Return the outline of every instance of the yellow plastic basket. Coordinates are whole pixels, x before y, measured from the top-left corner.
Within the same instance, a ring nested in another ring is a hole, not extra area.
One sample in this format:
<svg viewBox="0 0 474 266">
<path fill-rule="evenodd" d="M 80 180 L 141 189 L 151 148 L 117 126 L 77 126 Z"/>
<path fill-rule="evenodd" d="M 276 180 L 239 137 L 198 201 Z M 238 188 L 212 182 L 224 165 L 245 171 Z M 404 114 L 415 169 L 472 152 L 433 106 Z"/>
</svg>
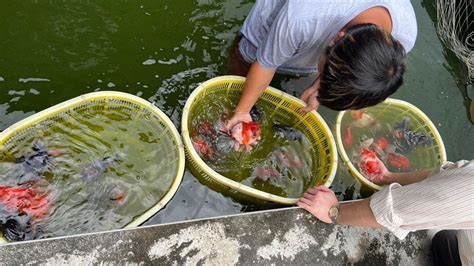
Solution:
<svg viewBox="0 0 474 266">
<path fill-rule="evenodd" d="M 407 102 L 401 100 L 388 98 L 384 102 L 374 106 L 362 109 L 362 111 L 376 114 L 385 117 L 390 117 L 390 120 L 384 121 L 391 124 L 396 123 L 401 121 L 403 117 L 408 117 L 410 120 L 410 128 L 415 131 L 420 131 L 430 136 L 435 141 L 429 148 L 421 149 L 422 154 L 416 157 L 416 161 L 412 162 L 418 165 L 422 165 L 428 167 L 436 167 L 446 160 L 446 153 L 443 141 L 438 131 L 432 122 L 423 112 L 413 105 Z M 351 175 L 359 180 L 363 184 L 375 190 L 380 190 L 382 187 L 365 178 L 358 170 L 350 160 L 343 145 L 342 138 L 342 130 L 341 130 L 343 118 L 349 112 L 342 111 L 338 114 L 336 126 L 336 138 L 338 149 L 343 161 Z"/>
<path fill-rule="evenodd" d="M 167 151 L 168 157 L 169 170 L 162 175 L 173 177 L 171 185 L 160 201 L 128 224 L 124 228 L 136 227 L 146 221 L 168 203 L 174 195 L 178 188 L 183 176 L 185 165 L 185 154 L 181 138 L 177 130 L 172 122 L 164 113 L 151 103 L 139 97 L 126 93 L 111 91 L 104 91 L 86 94 L 61 103 L 40 112 L 24 119 L 16 123 L 0 133 L 0 161 L 14 152 L 17 148 L 22 146 L 26 140 L 30 139 L 46 128 L 54 125 L 61 121 L 63 117 L 76 111 L 93 110 L 100 108 L 119 109 L 134 115 L 134 119 L 145 119 L 151 128 L 153 128 L 161 140 L 158 145 Z M 6 243 L 5 239 L 0 236 L 0 243 Z"/>
<path fill-rule="evenodd" d="M 252 199 L 281 204 L 295 204 L 298 198 L 287 198 L 269 193 L 250 187 L 226 177 L 218 173 L 209 167 L 200 157 L 192 145 L 189 128 L 191 125 L 193 109 L 196 103 L 200 102 L 202 98 L 211 93 L 215 97 L 228 98 L 237 103 L 245 82 L 245 78 L 237 76 L 222 76 L 208 80 L 195 89 L 188 99 L 184 108 L 181 125 L 183 141 L 186 148 L 187 158 L 191 165 L 191 168 L 197 171 L 197 176 L 202 179 L 212 187 L 232 196 L 239 198 Z M 304 133 L 306 137 L 310 140 L 318 156 L 314 176 L 314 185 L 324 185 L 329 186 L 333 181 L 337 168 L 337 153 L 334 139 L 329 128 L 320 115 L 314 111 L 303 115 L 297 111 L 306 105 L 298 99 L 292 96 L 269 86 L 264 92 L 257 104 L 270 107 L 274 112 L 270 115 L 274 117 L 279 121 L 285 122 Z"/>
</svg>

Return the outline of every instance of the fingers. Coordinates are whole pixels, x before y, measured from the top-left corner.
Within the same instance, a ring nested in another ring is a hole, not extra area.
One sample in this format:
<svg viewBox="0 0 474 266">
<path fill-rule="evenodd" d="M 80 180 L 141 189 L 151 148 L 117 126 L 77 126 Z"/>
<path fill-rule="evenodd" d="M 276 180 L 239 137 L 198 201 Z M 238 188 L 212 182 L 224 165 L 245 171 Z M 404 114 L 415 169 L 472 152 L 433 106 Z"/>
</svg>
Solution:
<svg viewBox="0 0 474 266">
<path fill-rule="evenodd" d="M 300 198 L 298 202 L 304 203 L 305 204 L 309 206 L 313 205 L 313 201 L 312 201 L 308 199 L 303 197 L 304 198 Z"/>
<path fill-rule="evenodd" d="M 307 102 L 307 106 L 302 109 L 301 108 L 301 112 L 306 113 L 315 110 L 319 107 L 319 102 L 316 98 L 318 92 L 316 91 L 312 93 L 311 94 L 305 102 Z"/>
<path fill-rule="evenodd" d="M 308 102 L 309 96 L 311 95 L 311 91 L 307 89 L 307 90 L 304 91 L 300 97 L 301 100 L 305 102 Z"/>
<path fill-rule="evenodd" d="M 332 190 L 325 186 L 320 186 L 318 187 L 317 187 L 320 191 L 329 192 L 333 191 Z"/>
<path fill-rule="evenodd" d="M 310 201 L 313 201 L 316 196 L 315 194 L 305 193 L 304 193 L 302 197 L 299 199 L 306 199 Z"/>
</svg>

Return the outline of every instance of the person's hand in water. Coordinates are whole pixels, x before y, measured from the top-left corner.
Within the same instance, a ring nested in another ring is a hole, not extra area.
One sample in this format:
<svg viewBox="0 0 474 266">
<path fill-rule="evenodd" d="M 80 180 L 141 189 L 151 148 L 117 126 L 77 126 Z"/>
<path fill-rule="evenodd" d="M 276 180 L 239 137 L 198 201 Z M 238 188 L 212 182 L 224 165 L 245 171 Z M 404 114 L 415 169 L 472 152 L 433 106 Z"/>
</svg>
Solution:
<svg viewBox="0 0 474 266">
<path fill-rule="evenodd" d="M 329 209 L 333 206 L 338 205 L 338 200 L 333 191 L 325 186 L 319 186 L 317 187 L 309 188 L 298 201 L 297 205 L 311 213 L 320 220 L 326 223 L 333 223 L 329 216 Z"/>
<path fill-rule="evenodd" d="M 313 110 L 317 110 L 319 107 L 319 101 L 317 100 L 319 85 L 319 77 L 311 86 L 304 91 L 300 97 L 302 101 L 306 102 L 307 106 L 300 110 L 304 113 L 305 113 L 309 112 Z"/>
<path fill-rule="evenodd" d="M 235 112 L 232 117 L 228 120 L 223 129 L 220 130 L 229 133 L 231 132 L 232 128 L 236 125 L 241 122 L 245 122 L 248 123 L 253 121 L 249 112 Z"/>
</svg>

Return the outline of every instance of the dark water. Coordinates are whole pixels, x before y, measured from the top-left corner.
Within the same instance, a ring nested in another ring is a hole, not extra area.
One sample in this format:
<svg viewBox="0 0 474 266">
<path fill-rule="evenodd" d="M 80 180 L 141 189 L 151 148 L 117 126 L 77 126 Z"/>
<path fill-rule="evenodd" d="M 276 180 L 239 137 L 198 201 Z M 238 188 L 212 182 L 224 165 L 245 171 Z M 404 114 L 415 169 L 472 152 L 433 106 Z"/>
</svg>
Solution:
<svg viewBox="0 0 474 266">
<path fill-rule="evenodd" d="M 156 103 L 171 119 L 178 129 L 182 109 L 188 96 L 199 83 L 216 76 L 226 74 L 226 65 L 229 48 L 254 1 L 99 1 L 35 1 L 31 0 L 8 4 L 5 0 L 0 15 L 0 130 L 36 112 L 81 94 L 98 90 L 117 90 L 131 93 Z M 393 96 L 414 104 L 427 114 L 437 127 L 445 143 L 449 160 L 473 159 L 474 151 L 468 144 L 474 143 L 473 127 L 468 118 L 468 102 L 463 85 L 466 79 L 466 70 L 456 59 L 452 53 L 443 48 L 436 34 L 433 19 L 435 12 L 433 0 L 423 1 L 412 1 L 417 15 L 418 25 L 418 37 L 414 50 L 409 54 L 404 86 Z M 159 223 L 245 212 L 260 208 L 249 204 L 238 203 L 201 185 L 190 172 L 186 171 L 183 182 L 172 201 L 148 223 Z M 340 199 L 353 199 L 370 195 L 372 191 L 363 187 L 339 164 L 338 172 L 332 186 Z M 297 95 L 313 81 L 311 77 L 298 78 L 280 75 L 272 82 L 272 86 Z M 336 112 L 322 108 L 318 111 L 330 126 L 334 124 Z"/>
</svg>

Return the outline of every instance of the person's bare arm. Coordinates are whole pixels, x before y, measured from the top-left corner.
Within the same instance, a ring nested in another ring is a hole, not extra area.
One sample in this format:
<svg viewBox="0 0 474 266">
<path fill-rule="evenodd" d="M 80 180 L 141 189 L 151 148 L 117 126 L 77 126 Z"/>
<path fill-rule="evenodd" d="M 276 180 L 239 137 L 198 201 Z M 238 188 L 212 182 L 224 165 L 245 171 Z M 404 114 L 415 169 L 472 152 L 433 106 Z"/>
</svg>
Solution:
<svg viewBox="0 0 474 266">
<path fill-rule="evenodd" d="M 370 207 L 370 198 L 369 198 L 354 202 L 344 203 L 340 204 L 339 215 L 338 223 L 340 224 L 357 226 L 361 226 L 375 228 L 381 228 L 382 226 L 377 222 L 373 213 Z"/>
<path fill-rule="evenodd" d="M 235 109 L 233 117 L 229 120 L 225 128 L 226 130 L 230 130 L 236 124 L 240 122 L 250 122 L 245 120 L 251 120 L 249 113 L 251 109 L 255 104 L 258 99 L 269 85 L 277 69 L 264 68 L 257 60 L 251 67 L 247 76 L 241 97 Z"/>
<path fill-rule="evenodd" d="M 326 223 L 332 223 L 332 222 L 329 216 L 329 209 L 333 206 L 339 204 L 334 192 L 330 189 L 320 185 L 319 187 L 311 188 L 304 194 L 297 204 L 314 215 L 320 220 Z M 370 207 L 370 198 L 358 201 L 340 204 L 338 224 L 360 226 L 378 228 L 382 227 L 382 225 L 378 224 L 374 216 Z"/>
<path fill-rule="evenodd" d="M 313 84 L 304 91 L 300 97 L 300 99 L 304 101 L 307 105 L 301 110 L 304 114 L 311 111 L 316 110 L 319 108 L 319 102 L 316 97 L 318 96 L 318 92 L 320 84 L 320 81 L 319 76 L 313 83 Z"/>
<path fill-rule="evenodd" d="M 385 184 L 387 185 L 393 183 L 398 183 L 402 185 L 406 185 L 419 182 L 425 179 L 433 170 L 434 169 L 422 169 L 417 171 L 411 172 L 400 172 L 398 173 L 388 172 L 384 176 L 383 181 L 382 179 L 381 184 Z"/>
<path fill-rule="evenodd" d="M 235 109 L 235 112 L 250 112 L 251 109 L 263 92 L 269 85 L 277 69 L 264 68 L 257 60 L 251 67 L 248 74 L 247 73 L 247 78 L 244 86 L 243 91 L 238 104 Z"/>
</svg>

